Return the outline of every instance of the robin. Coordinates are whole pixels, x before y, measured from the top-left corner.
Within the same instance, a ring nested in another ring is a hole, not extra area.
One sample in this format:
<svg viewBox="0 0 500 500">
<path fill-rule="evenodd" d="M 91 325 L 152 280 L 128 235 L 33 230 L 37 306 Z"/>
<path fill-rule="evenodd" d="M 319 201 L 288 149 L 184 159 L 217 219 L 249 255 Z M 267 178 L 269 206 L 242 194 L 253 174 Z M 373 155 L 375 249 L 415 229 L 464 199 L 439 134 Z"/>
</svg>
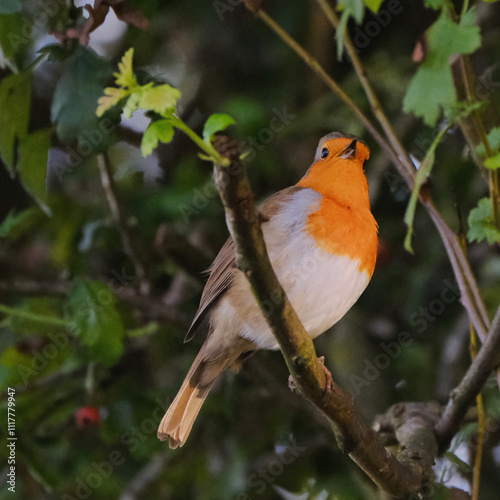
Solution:
<svg viewBox="0 0 500 500">
<path fill-rule="evenodd" d="M 277 192 L 261 204 L 258 209 L 262 216 L 262 229 L 271 264 L 291 303 L 309 335 L 314 339 L 338 322 L 353 305 L 369 283 L 375 267 L 378 243 L 378 226 L 370 210 L 368 183 L 363 169 L 364 163 L 369 157 L 369 149 L 364 142 L 351 135 L 333 132 L 320 139 L 313 163 L 304 176 L 296 185 Z M 209 268 L 209 277 L 201 297 L 200 305 L 186 337 L 189 341 L 198 330 L 206 330 L 207 336 L 178 393 L 159 425 L 158 439 L 169 441 L 169 447 L 175 448 L 184 444 L 204 401 L 219 375 L 228 368 L 237 372 L 244 357 L 253 351 L 261 349 L 277 350 L 279 346 L 252 294 L 249 283 L 242 272 L 236 267 L 234 242 L 229 238 Z"/>
</svg>

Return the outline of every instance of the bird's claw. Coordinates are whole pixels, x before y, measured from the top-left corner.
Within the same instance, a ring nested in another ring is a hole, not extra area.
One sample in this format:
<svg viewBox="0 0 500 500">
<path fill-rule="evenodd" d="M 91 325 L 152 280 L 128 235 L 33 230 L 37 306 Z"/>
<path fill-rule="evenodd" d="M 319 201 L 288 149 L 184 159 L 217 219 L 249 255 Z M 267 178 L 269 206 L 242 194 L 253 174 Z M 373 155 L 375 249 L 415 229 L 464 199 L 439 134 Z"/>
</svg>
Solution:
<svg viewBox="0 0 500 500">
<path fill-rule="evenodd" d="M 326 381 L 325 388 L 325 392 L 329 392 L 333 387 L 333 378 L 331 373 L 325 365 L 324 360 L 325 362 L 325 358 L 326 357 L 322 356 L 318 358 L 319 363 L 325 374 Z"/>
</svg>

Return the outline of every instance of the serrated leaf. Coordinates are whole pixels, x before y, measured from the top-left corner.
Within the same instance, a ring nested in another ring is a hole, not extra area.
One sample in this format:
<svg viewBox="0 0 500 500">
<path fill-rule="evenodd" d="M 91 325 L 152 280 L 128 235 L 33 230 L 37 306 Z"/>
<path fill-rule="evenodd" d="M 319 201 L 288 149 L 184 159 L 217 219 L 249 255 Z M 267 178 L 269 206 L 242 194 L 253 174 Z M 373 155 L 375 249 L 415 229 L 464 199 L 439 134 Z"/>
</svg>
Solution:
<svg viewBox="0 0 500 500">
<path fill-rule="evenodd" d="M 17 213 L 13 209 L 9 212 L 4 220 L 0 224 L 0 237 L 15 236 L 21 234 L 32 226 L 35 222 L 39 220 L 40 210 L 38 206 L 34 206 Z"/>
<path fill-rule="evenodd" d="M 31 79 L 27 73 L 11 74 L 0 83 L 0 155 L 4 163 L 12 175 L 14 175 L 15 167 L 15 147 L 16 141 L 21 140 L 27 135 L 30 113 L 31 87 Z"/>
<path fill-rule="evenodd" d="M 484 161 L 484 166 L 489 169 L 495 170 L 500 168 L 500 152 L 496 155 L 488 158 Z"/>
<path fill-rule="evenodd" d="M 126 118 L 130 119 L 137 108 L 138 106 L 141 95 L 140 90 L 139 92 L 135 92 L 131 94 L 129 98 L 127 100 L 125 105 L 123 109 L 123 113 Z"/>
<path fill-rule="evenodd" d="M 159 86 L 149 88 L 143 91 L 141 94 L 139 102 L 139 107 L 148 110 L 154 111 L 164 116 L 170 115 L 174 113 L 176 104 L 181 95 L 179 90 L 167 84 L 164 84 Z"/>
<path fill-rule="evenodd" d="M 18 168 L 20 180 L 25 189 L 40 205 L 47 214 L 50 214 L 50 210 L 45 203 L 46 195 L 46 179 L 48 154 L 51 144 L 51 137 L 52 131 L 49 129 L 42 129 L 31 134 L 24 138 L 20 144 L 19 149 L 19 163 Z"/>
<path fill-rule="evenodd" d="M 174 128 L 168 120 L 160 120 L 151 123 L 146 130 L 141 141 L 141 150 L 143 157 L 150 155 L 155 148 L 157 148 L 159 141 L 166 143 L 170 142 L 174 135 Z"/>
<path fill-rule="evenodd" d="M 96 112 L 97 117 L 101 117 L 105 112 L 115 105 L 122 99 L 128 96 L 130 92 L 125 89 L 113 87 L 108 87 L 103 90 L 105 95 L 100 97 L 98 100 L 98 106 Z"/>
<path fill-rule="evenodd" d="M 130 48 L 124 55 L 121 60 L 118 64 L 119 72 L 114 74 L 116 84 L 122 87 L 130 88 L 137 87 L 138 85 L 133 73 L 133 57 L 134 49 Z"/>
<path fill-rule="evenodd" d="M 493 127 L 487 135 L 488 142 L 491 149 L 495 150 L 500 149 L 500 127 Z M 480 156 L 485 157 L 486 155 L 486 151 L 484 146 L 485 145 L 481 144 L 476 147 L 477 152 Z"/>
<path fill-rule="evenodd" d="M 384 0 L 365 0 L 365 3 L 366 7 L 370 8 L 374 13 L 377 13 L 380 7 Z"/>
<path fill-rule="evenodd" d="M 141 144 L 141 150 L 143 157 L 147 156 L 158 146 L 158 142 L 169 143 L 172 139 L 174 135 L 174 128 L 168 120 L 160 120 L 150 124 L 144 134 Z"/>
<path fill-rule="evenodd" d="M 485 239 L 491 244 L 498 242 L 500 243 L 500 231 L 493 223 L 492 206 L 492 202 L 490 198 L 484 198 L 479 201 L 477 207 L 471 210 L 469 214 L 468 221 L 469 229 L 467 235 L 470 242 L 476 241 L 480 242 Z"/>
<path fill-rule="evenodd" d="M 213 139 L 216 133 L 226 129 L 229 126 L 235 124 L 235 120 L 231 116 L 224 114 L 216 113 L 218 114 L 212 114 L 207 120 L 204 126 L 202 135 L 205 142 L 210 143 Z"/>
<path fill-rule="evenodd" d="M 89 141 L 83 136 L 99 129 L 99 120 L 95 113 L 97 101 L 103 95 L 103 84 L 111 75 L 111 68 L 108 62 L 98 56 L 91 50 L 79 45 L 71 57 L 66 60 L 64 68 L 55 90 L 51 110 L 51 118 L 57 125 L 57 134 L 62 142 L 69 143 L 76 139 L 87 146 Z M 104 147 L 104 144 L 93 145 L 96 151 Z"/>
<path fill-rule="evenodd" d="M 339 0 L 338 5 L 338 10 L 344 10 L 349 11 L 352 16 L 358 24 L 361 24 L 364 14 L 364 10 L 365 4 L 363 0 Z"/>
<path fill-rule="evenodd" d="M 12 14 L 18 12 L 20 12 L 22 8 L 21 1 L 19 0 L 2 0 L 0 3 L 0 14 Z"/>
<path fill-rule="evenodd" d="M 120 316 L 115 307 L 115 296 L 108 287 L 99 282 L 82 280 L 76 282 L 70 291 L 65 306 L 65 318 L 75 326 L 74 334 L 81 339 L 84 344 L 88 346 L 92 359 L 109 366 L 115 363 L 122 354 L 123 346 L 124 328 Z"/>
<path fill-rule="evenodd" d="M 478 26 L 470 25 L 470 19 L 459 25 L 454 23 L 444 11 L 443 13 L 427 32 L 427 36 L 429 48 L 429 53 L 419 68 L 411 81 L 404 99 L 403 106 L 405 111 L 412 112 L 416 115 L 422 117 L 427 125 L 434 126 L 437 121 L 441 107 L 447 109 L 456 106 L 457 98 L 450 66 L 449 59 L 453 54 L 469 54 L 475 51 L 482 43 Z"/>
</svg>

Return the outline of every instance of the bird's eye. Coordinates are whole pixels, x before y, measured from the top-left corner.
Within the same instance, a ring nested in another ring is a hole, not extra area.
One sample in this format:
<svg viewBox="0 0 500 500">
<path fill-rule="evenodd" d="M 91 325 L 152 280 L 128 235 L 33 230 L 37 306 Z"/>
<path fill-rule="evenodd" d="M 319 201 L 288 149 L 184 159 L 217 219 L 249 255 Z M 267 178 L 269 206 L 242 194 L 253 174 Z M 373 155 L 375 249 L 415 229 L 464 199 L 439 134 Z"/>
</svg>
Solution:
<svg viewBox="0 0 500 500">
<path fill-rule="evenodd" d="M 320 156 L 321 159 L 324 159 L 328 157 L 329 151 L 326 147 L 322 149 Z"/>
</svg>

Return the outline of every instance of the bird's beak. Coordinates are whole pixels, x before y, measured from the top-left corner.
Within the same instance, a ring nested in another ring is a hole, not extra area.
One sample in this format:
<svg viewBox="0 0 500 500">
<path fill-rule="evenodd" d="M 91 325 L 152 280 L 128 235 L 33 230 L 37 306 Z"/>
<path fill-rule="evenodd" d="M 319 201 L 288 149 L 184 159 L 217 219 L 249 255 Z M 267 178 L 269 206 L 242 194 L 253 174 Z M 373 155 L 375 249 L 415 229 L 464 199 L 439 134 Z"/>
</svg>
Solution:
<svg viewBox="0 0 500 500">
<path fill-rule="evenodd" d="M 340 158 L 344 159 L 355 158 L 356 156 L 357 139 L 355 139 L 339 154 Z"/>
</svg>

